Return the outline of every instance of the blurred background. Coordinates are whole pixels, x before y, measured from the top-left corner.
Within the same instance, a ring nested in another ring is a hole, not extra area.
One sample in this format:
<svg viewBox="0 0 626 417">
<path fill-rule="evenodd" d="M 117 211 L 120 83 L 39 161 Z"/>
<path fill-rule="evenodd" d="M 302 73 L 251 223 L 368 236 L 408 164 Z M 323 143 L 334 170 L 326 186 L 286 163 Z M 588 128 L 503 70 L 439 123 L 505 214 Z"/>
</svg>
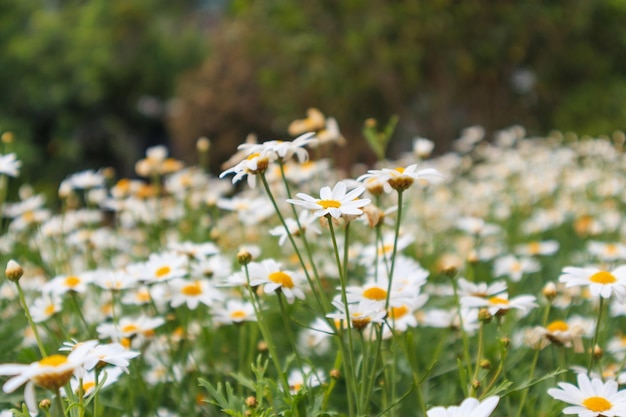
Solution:
<svg viewBox="0 0 626 417">
<path fill-rule="evenodd" d="M 399 118 L 389 154 L 409 149 L 412 138 L 419 135 L 435 141 L 439 152 L 444 151 L 465 126 L 483 125 L 488 133 L 518 123 L 532 135 L 544 135 L 554 129 L 586 135 L 610 134 L 625 127 L 626 109 L 626 0 L 514 1 L 454 0 L 404 1 L 366 0 L 231 0 L 1 0 L 0 5 L 0 132 L 13 132 L 13 147 L 23 161 L 22 178 L 27 181 L 57 181 L 80 169 L 114 166 L 120 176 L 132 176 L 134 163 L 150 145 L 167 144 L 175 157 L 196 163 L 195 142 L 201 135 L 211 139 L 212 167 L 216 169 L 252 131 L 262 140 L 288 138 L 287 127 L 293 119 L 303 119 L 311 106 L 336 119 L 349 145 L 343 152 L 346 162 L 373 162 L 362 133 L 364 119 L 374 118 L 383 124 L 396 114 Z"/>
</svg>

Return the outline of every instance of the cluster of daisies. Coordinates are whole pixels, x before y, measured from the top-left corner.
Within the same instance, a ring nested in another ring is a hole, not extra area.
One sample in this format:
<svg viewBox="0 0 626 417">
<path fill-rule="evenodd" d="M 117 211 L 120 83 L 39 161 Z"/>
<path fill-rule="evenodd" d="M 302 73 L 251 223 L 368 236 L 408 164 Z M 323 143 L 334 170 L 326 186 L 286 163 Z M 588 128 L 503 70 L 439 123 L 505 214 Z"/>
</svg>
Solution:
<svg viewBox="0 0 626 417">
<path fill-rule="evenodd" d="M 40 359 L 28 364 L 0 364 L 0 375 L 9 376 L 2 389 L 9 394 L 25 384 L 24 398 L 31 415 L 37 414 L 40 398 L 60 399 L 65 405 L 97 393 L 114 405 L 107 415 L 210 415 L 206 394 L 198 389 L 198 377 L 219 381 L 251 375 L 250 366 L 259 354 L 272 360 L 274 377 L 285 396 L 319 396 L 306 406 L 354 415 L 389 409 L 398 416 L 416 409 L 398 396 L 409 387 L 420 392 L 417 415 L 432 417 L 525 415 L 541 406 L 549 413 L 561 402 L 569 403 L 562 413 L 583 416 L 626 416 L 626 392 L 618 388 L 626 382 L 626 338 L 621 330 L 626 312 L 626 223 L 621 215 L 626 204 L 623 135 L 589 140 L 567 137 L 528 138 L 520 126 L 499 132 L 489 141 L 479 126 L 464 131 L 451 152 L 432 158 L 433 142 L 416 137 L 411 151 L 368 170 L 357 166 L 346 174 L 333 169 L 332 160 L 311 158 L 344 141 L 334 121 L 315 111 L 289 127 L 294 140 L 243 143 L 217 178 L 199 166 L 186 166 L 161 146 L 150 148 L 135 167 L 137 178 L 116 178 L 112 169 L 90 170 L 71 175 L 59 185 L 60 211 L 48 209 L 44 196 L 27 184 L 20 186 L 17 201 L 1 201 L 6 232 L 0 236 L 0 249 L 22 265 L 8 264 L 6 281 L 0 286 L 2 318 L 28 316 L 11 324 L 9 331 L 20 331 L 22 352 L 39 352 Z M 139 372 L 146 398 L 130 405 L 119 398 L 133 372 Z M 12 152 L 0 157 L 0 176 L 19 177 L 20 163 Z M 210 148 L 204 139 L 197 144 L 201 161 Z M 556 370 L 555 357 L 562 372 L 544 380 L 533 380 Z M 4 351 L 1 362 L 16 362 L 17 355 Z M 15 398 L 0 405 L 18 408 Z M 529 395 L 543 398 L 531 405 Z M 417 378 L 418 367 L 429 371 Z M 17 268 L 25 273 L 13 279 Z"/>
</svg>

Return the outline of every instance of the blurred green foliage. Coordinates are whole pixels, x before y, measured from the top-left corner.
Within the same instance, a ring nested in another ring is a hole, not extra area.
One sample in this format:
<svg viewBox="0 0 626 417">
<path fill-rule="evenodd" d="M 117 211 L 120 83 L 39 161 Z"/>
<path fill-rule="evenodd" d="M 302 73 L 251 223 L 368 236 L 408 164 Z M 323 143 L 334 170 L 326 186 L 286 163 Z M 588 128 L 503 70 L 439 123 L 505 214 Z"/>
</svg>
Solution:
<svg viewBox="0 0 626 417">
<path fill-rule="evenodd" d="M 138 0 L 95 0 L 85 1 L 57 0 L 4 0 L 0 5 L 0 131 L 14 131 L 17 149 L 26 166 L 38 166 L 37 172 L 23 171 L 27 179 L 40 178 L 46 174 L 57 180 L 72 169 L 101 166 L 108 156 L 109 161 L 120 158 L 130 163 L 142 152 L 141 141 L 151 137 L 163 137 L 162 108 L 171 96 L 177 75 L 183 70 L 198 64 L 206 53 L 206 38 L 191 19 L 192 1 Z M 139 108 L 142 98 L 153 104 L 153 115 Z"/>
<path fill-rule="evenodd" d="M 214 158 L 225 159 L 250 131 L 257 132 L 261 140 L 284 135 L 288 124 L 314 106 L 337 119 L 352 148 L 343 151 L 354 161 L 371 157 L 361 132 L 363 120 L 372 117 L 382 122 L 397 114 L 399 120 L 390 153 L 407 147 L 408 139 L 418 134 L 436 140 L 440 151 L 467 125 L 481 124 L 491 131 L 517 123 L 540 135 L 554 129 L 597 135 L 623 128 L 626 115 L 626 33 L 622 30 L 626 17 L 626 3 L 622 0 L 573 0 L 568 2 L 463 0 L 404 1 L 366 0 L 287 0 L 251 1 L 187 0 L 172 2 L 162 0 L 4 0 L 0 6 L 0 131 L 15 131 L 18 151 L 26 166 L 41 167 L 29 180 L 50 175 L 56 180 L 75 169 L 101 166 L 104 160 L 116 160 L 126 175 L 132 172 L 132 163 L 147 145 L 170 138 L 176 155 L 194 162 L 195 140 L 202 135 L 214 140 Z M 176 107 L 168 105 L 175 96 Z"/>
</svg>

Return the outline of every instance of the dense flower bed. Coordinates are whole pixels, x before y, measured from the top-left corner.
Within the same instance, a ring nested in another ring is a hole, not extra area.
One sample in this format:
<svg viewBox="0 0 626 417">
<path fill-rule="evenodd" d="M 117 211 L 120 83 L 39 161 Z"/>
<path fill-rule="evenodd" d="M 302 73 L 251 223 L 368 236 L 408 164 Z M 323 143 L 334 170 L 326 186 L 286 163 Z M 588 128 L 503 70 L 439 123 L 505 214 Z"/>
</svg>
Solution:
<svg viewBox="0 0 626 417">
<path fill-rule="evenodd" d="M 372 169 L 354 167 L 352 172 L 339 172 L 331 160 L 323 158 L 340 138 L 337 130 L 305 133 L 309 125 L 300 120 L 295 140 L 245 143 L 217 179 L 203 165 L 186 167 L 163 147 L 151 148 L 135 168 L 140 179 L 118 178 L 108 169 L 75 173 L 60 184 L 61 209 L 54 210 L 27 184 L 20 186 L 19 201 L 3 201 L 4 229 L 0 244 L 8 269 L 1 291 L 0 374 L 7 376 L 1 405 L 18 415 L 125 416 L 209 416 L 224 413 L 237 416 L 504 416 L 556 416 L 562 413 L 584 416 L 626 416 L 626 394 L 618 388 L 626 382 L 624 325 L 626 280 L 624 135 L 586 140 L 558 135 L 529 139 L 521 127 L 508 128 L 486 141 L 481 127 L 468 128 L 454 144 L 454 151 L 431 159 L 433 142 L 416 138 L 413 151 L 394 161 L 382 160 Z M 20 163 L 7 142 L 0 164 L 3 197 L 10 177 L 19 177 Z M 211 145 L 203 138 L 197 149 L 203 162 Z"/>
</svg>

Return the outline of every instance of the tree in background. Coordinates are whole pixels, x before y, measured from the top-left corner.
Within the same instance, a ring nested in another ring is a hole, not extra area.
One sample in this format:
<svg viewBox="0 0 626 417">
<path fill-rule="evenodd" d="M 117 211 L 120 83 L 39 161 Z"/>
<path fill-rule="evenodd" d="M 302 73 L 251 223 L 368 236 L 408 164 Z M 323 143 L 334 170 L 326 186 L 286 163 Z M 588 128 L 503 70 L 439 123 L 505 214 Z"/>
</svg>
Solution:
<svg viewBox="0 0 626 417">
<path fill-rule="evenodd" d="M 192 1 L 138 0 L 34 1 L 4 0 L 0 5 L 0 131 L 14 131 L 16 146 L 26 165 L 37 166 L 38 170 L 24 170 L 26 176 L 45 177 L 48 181 L 62 178 L 74 170 L 88 167 L 95 168 L 116 160 L 118 167 L 131 166 L 147 144 L 165 141 L 168 136 L 163 123 L 163 114 L 172 95 L 176 76 L 183 70 L 199 64 L 206 54 L 206 37 L 200 30 L 199 14 Z"/>
<path fill-rule="evenodd" d="M 186 74 L 179 83 L 180 112 L 170 119 L 174 137 L 190 142 L 206 134 L 231 150 L 251 129 L 270 134 L 268 140 L 283 137 L 290 121 L 303 116 L 307 108 L 314 106 L 337 118 L 351 144 L 351 160 L 363 158 L 361 135 L 362 121 L 370 116 L 385 122 L 394 114 L 400 117 L 395 145 L 417 134 L 437 140 L 441 148 L 464 127 L 479 123 L 491 131 L 519 123 L 538 135 L 553 129 L 574 130 L 581 134 L 608 134 L 624 125 L 626 117 L 626 53 L 626 37 L 621 27 L 626 19 L 626 3 L 616 0 L 608 1 L 594 0 L 573 2 L 453 0 L 387 2 L 383 0 L 275 0 L 264 2 L 239 0 L 211 38 L 213 45 L 212 54 L 198 70 Z"/>
</svg>

